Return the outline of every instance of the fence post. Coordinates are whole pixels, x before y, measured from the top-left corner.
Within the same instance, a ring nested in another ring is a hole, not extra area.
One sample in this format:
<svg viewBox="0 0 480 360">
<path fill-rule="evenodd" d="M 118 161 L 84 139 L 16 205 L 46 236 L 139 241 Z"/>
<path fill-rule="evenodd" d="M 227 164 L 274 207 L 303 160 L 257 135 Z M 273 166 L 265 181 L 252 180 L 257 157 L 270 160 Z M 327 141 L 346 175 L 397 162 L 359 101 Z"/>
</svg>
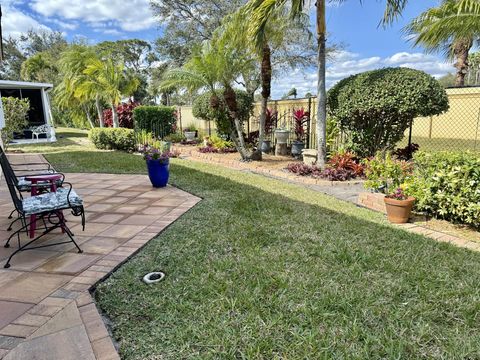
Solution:
<svg viewBox="0 0 480 360">
<path fill-rule="evenodd" d="M 429 139 L 433 138 L 432 137 L 433 120 L 433 119 L 432 115 L 431 117 L 430 115 L 429 130 Z"/>
<path fill-rule="evenodd" d="M 182 115 L 181 108 L 179 105 L 178 110 L 179 117 L 178 115 L 179 122 L 179 126 L 181 134 L 183 132 L 182 123 Z"/>
<path fill-rule="evenodd" d="M 408 142 L 408 146 L 409 150 L 411 148 L 412 140 L 412 134 L 413 122 L 413 118 L 410 122 L 409 133 Z"/>
</svg>

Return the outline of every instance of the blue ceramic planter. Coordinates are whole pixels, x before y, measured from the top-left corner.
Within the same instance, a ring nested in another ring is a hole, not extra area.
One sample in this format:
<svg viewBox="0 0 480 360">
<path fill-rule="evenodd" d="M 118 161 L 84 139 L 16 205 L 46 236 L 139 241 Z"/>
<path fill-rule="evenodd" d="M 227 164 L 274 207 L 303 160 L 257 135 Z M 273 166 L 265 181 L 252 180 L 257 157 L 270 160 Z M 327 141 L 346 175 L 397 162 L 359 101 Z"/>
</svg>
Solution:
<svg viewBox="0 0 480 360">
<path fill-rule="evenodd" d="M 157 188 L 166 186 L 168 182 L 169 176 L 169 159 L 165 160 L 146 160 L 148 172 L 148 175 L 153 187 Z"/>
</svg>

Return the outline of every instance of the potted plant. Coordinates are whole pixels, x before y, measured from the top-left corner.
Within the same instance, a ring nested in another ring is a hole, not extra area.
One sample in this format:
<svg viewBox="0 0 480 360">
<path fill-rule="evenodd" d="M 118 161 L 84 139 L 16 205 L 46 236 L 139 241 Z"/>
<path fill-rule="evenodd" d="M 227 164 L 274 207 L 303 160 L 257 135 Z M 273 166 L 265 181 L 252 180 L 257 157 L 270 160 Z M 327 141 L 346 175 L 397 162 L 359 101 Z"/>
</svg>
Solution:
<svg viewBox="0 0 480 360">
<path fill-rule="evenodd" d="M 277 112 L 277 111 L 271 109 L 267 109 L 264 127 L 264 133 L 265 137 L 263 141 L 261 146 L 261 150 L 263 153 L 267 153 L 271 151 L 271 142 L 270 138 L 271 134 L 276 122 L 278 113 Z"/>
<path fill-rule="evenodd" d="M 194 141 L 195 138 L 198 130 L 194 124 L 190 124 L 185 128 L 184 132 L 186 139 L 187 142 Z"/>
<path fill-rule="evenodd" d="M 275 138 L 277 142 L 277 144 L 285 144 L 287 143 L 290 132 L 289 130 L 283 127 L 277 127 L 275 130 Z"/>
<path fill-rule="evenodd" d="M 399 187 L 393 192 L 385 196 L 384 200 L 386 207 L 387 216 L 388 220 L 392 223 L 407 223 L 410 217 L 411 213 L 415 200 L 415 198 L 407 195 L 402 188 Z"/>
<path fill-rule="evenodd" d="M 396 160 L 392 158 L 390 153 L 386 153 L 384 157 L 379 154 L 372 158 L 365 161 L 365 175 L 367 180 L 364 186 L 376 192 L 385 194 L 384 201 L 387 213 L 388 220 L 394 223 L 404 223 L 408 221 L 415 199 L 406 193 L 404 186 L 411 178 L 413 167 L 411 162 L 400 160 Z"/>
<path fill-rule="evenodd" d="M 145 145 L 141 151 L 145 160 L 147 165 L 148 175 L 153 187 L 157 188 L 166 186 L 168 182 L 169 176 L 169 158 L 172 157 L 172 153 L 163 146 Z"/>
<path fill-rule="evenodd" d="M 296 140 L 292 142 L 292 147 L 291 152 L 293 156 L 297 158 L 300 157 L 305 146 L 304 140 L 305 134 L 304 124 L 309 121 L 309 112 L 302 108 L 293 111 L 294 122 L 295 128 L 295 132 Z"/>
</svg>

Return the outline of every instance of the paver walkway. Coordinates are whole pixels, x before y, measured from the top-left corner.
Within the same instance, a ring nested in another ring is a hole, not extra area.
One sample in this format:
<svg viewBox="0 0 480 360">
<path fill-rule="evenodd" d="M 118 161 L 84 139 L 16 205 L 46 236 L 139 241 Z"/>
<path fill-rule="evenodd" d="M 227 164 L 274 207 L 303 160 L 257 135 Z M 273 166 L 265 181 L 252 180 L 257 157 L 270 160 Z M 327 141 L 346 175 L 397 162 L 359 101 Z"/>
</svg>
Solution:
<svg viewBox="0 0 480 360">
<path fill-rule="evenodd" d="M 81 231 L 80 219 L 66 214 L 77 241 L 84 252 L 78 255 L 72 243 L 22 252 L 13 258 L 9 269 L 2 268 L 6 258 L 14 251 L 15 246 L 7 249 L 2 246 L 11 233 L 5 231 L 9 223 L 7 217 L 12 208 L 11 198 L 2 179 L 0 183 L 0 360 L 107 360 L 119 358 L 106 328 L 89 293 L 93 285 L 105 277 L 164 229 L 198 202 L 199 198 L 173 187 L 153 189 L 146 175 L 78 174 L 65 174 L 67 181 L 73 183 L 76 191 L 83 197 L 86 208 L 87 223 L 85 231 Z M 13 163 L 45 161 L 38 155 L 14 155 L 9 157 Z M 44 239 L 44 243 L 65 235 L 59 231 Z"/>
</svg>

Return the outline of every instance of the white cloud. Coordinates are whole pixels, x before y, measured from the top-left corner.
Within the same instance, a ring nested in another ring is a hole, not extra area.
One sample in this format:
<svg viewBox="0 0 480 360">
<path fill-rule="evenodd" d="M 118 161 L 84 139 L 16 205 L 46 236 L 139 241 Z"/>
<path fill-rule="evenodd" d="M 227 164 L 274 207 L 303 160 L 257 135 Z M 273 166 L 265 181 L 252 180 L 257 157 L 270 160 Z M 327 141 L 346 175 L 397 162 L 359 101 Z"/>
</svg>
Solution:
<svg viewBox="0 0 480 360">
<path fill-rule="evenodd" d="M 30 15 L 22 11 L 14 6 L 18 3 L 15 1 L 2 1 L 2 11 L 3 15 L 2 20 L 2 28 L 4 37 L 10 36 L 15 38 L 28 31 L 29 30 L 51 30 L 50 28 L 40 23 Z"/>
<path fill-rule="evenodd" d="M 327 66 L 326 79 L 327 88 L 331 87 L 340 80 L 351 75 L 370 70 L 388 67 L 407 67 L 424 71 L 436 77 L 442 76 L 455 70 L 452 65 L 435 56 L 421 53 L 413 53 L 401 52 L 385 58 L 374 56 L 375 57 L 362 58 L 357 54 L 346 51 L 342 51 L 337 54 L 332 62 Z M 317 79 L 316 68 L 303 72 L 296 69 L 289 74 L 275 80 L 272 86 L 272 98 L 280 98 L 294 86 L 297 90 L 299 96 L 303 96 L 306 92 L 316 93 Z"/>
<path fill-rule="evenodd" d="M 76 22 L 66 22 L 59 20 L 55 18 L 50 18 L 52 19 L 46 19 L 46 21 L 57 25 L 61 28 L 67 30 L 74 30 L 78 28 L 79 24 Z"/>
<path fill-rule="evenodd" d="M 126 31 L 138 31 L 147 29 L 154 26 L 155 20 L 150 8 L 149 0 L 132 0 L 128 1 L 120 0 L 93 0 L 73 1 L 66 4 L 64 0 L 34 0 L 30 2 L 30 6 L 33 10 L 46 17 L 54 17 L 69 20 L 74 20 L 83 21 L 89 24 L 108 24 L 108 28 L 119 29 Z"/>
</svg>

